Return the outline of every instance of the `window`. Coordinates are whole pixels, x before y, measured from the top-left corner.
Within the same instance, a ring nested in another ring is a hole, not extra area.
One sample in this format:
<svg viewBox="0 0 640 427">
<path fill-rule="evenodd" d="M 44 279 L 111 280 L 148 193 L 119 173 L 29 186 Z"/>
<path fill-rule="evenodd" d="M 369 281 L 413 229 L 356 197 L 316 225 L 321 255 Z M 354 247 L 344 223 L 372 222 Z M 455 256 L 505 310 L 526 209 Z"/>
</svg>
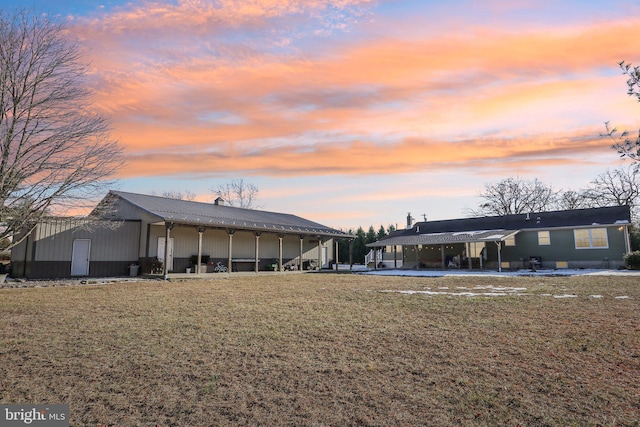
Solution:
<svg viewBox="0 0 640 427">
<path fill-rule="evenodd" d="M 584 229 L 574 230 L 574 234 L 575 244 L 576 249 L 603 248 L 608 248 L 608 244 L 607 231 L 605 228 L 599 228 L 597 229 Z"/>
<path fill-rule="evenodd" d="M 516 246 L 515 237 L 516 236 L 511 236 L 504 240 L 505 247 L 506 246 Z"/>
<path fill-rule="evenodd" d="M 539 231 L 538 234 L 538 244 L 541 245 L 549 245 L 551 244 L 550 239 L 550 232 L 548 231 Z"/>
</svg>

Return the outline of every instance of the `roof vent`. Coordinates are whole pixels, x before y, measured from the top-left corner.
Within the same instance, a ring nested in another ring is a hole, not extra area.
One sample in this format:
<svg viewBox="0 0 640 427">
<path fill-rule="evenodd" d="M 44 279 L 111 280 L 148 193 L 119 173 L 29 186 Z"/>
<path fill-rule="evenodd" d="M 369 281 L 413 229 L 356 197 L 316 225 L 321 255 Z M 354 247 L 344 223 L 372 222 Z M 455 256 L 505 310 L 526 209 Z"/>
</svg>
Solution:
<svg viewBox="0 0 640 427">
<path fill-rule="evenodd" d="M 412 227 L 413 219 L 410 212 L 408 212 L 407 216 L 407 220 L 406 224 L 407 224 L 406 228 L 409 229 Z"/>
<path fill-rule="evenodd" d="M 225 204 L 225 200 L 221 197 L 219 197 L 215 199 L 214 203 L 215 205 L 224 206 Z"/>
</svg>

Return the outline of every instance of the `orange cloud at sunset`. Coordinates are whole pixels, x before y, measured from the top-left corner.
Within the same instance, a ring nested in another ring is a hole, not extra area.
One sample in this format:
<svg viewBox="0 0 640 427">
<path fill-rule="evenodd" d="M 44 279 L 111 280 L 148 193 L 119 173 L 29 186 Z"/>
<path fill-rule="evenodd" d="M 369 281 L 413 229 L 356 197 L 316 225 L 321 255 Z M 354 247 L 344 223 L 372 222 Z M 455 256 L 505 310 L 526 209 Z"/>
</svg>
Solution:
<svg viewBox="0 0 640 427">
<path fill-rule="evenodd" d="M 546 177 L 566 188 L 579 185 L 618 160 L 607 139 L 600 136 L 608 119 L 623 129 L 640 127 L 640 105 L 626 96 L 625 80 L 616 66 L 622 59 L 640 65 L 640 39 L 632 35 L 640 25 L 636 4 L 620 1 L 606 8 L 592 2 L 462 2 L 343 0 L 196 0 L 122 2 L 105 12 L 69 17 L 69 22 L 91 59 L 89 82 L 95 91 L 95 106 L 113 120 L 113 133 L 126 149 L 128 163 L 119 176 L 127 181 L 153 179 L 174 185 L 192 185 L 200 195 L 207 191 L 201 181 L 246 176 L 280 187 L 264 191 L 285 206 L 289 202 L 276 196 L 283 193 L 304 194 L 313 179 L 344 178 L 363 203 L 403 196 L 403 204 L 421 203 L 424 198 L 461 193 L 462 183 L 477 189 L 485 182 L 509 176 Z M 420 184 L 420 192 L 403 192 L 407 175 Z M 297 188 L 292 179 L 307 181 L 306 187 Z M 350 218 L 357 205 L 343 215 Z"/>
</svg>

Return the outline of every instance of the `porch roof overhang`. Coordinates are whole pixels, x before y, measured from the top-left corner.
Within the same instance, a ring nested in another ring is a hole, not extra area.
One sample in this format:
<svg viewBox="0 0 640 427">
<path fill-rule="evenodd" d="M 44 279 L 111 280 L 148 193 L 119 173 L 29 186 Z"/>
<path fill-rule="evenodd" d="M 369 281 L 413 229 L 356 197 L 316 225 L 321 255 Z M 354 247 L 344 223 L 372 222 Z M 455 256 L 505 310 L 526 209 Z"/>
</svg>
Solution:
<svg viewBox="0 0 640 427">
<path fill-rule="evenodd" d="M 310 236 L 316 236 L 328 238 L 351 239 L 355 237 L 350 234 L 328 228 L 316 227 L 308 227 L 296 225 L 275 224 L 227 219 L 196 218 L 176 217 L 169 216 L 151 224 L 163 226 L 170 224 L 181 226 L 189 226 L 232 230 L 284 234 L 290 234 Z"/>
<path fill-rule="evenodd" d="M 401 246 L 429 245 L 462 243 L 485 242 L 501 242 L 514 236 L 521 230 L 514 230 L 495 229 L 491 230 L 462 231 L 452 232 L 445 232 L 418 234 L 392 236 L 366 245 L 368 247 Z"/>
</svg>

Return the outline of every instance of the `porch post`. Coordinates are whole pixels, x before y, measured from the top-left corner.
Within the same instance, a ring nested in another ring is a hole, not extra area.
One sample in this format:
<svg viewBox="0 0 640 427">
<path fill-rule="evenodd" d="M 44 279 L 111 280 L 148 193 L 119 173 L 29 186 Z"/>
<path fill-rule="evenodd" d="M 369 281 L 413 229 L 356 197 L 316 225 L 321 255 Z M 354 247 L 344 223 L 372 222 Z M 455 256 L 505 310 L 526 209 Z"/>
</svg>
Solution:
<svg viewBox="0 0 640 427">
<path fill-rule="evenodd" d="M 232 271 L 232 263 L 233 243 L 233 236 L 236 230 L 228 229 L 227 232 L 229 236 L 228 253 L 228 272 L 231 273 Z"/>
<path fill-rule="evenodd" d="M 169 252 L 170 236 L 170 231 L 174 225 L 173 223 L 165 223 L 166 232 L 165 233 L 165 246 L 164 251 L 163 270 L 163 274 L 164 280 L 168 280 L 168 261 L 169 255 L 168 250 Z"/>
<path fill-rule="evenodd" d="M 373 252 L 374 270 L 375 271 L 377 271 L 377 248 L 375 247 L 372 248 Z"/>
<path fill-rule="evenodd" d="M 198 234 L 198 252 L 196 270 L 195 268 L 195 273 L 200 274 L 201 274 L 200 268 L 201 264 L 202 256 L 202 243 L 203 235 L 205 228 L 201 226 L 197 228 Z"/>
<path fill-rule="evenodd" d="M 419 251 L 419 246 L 417 245 L 415 245 L 415 253 L 416 269 L 419 270 L 420 268 Z"/>
<path fill-rule="evenodd" d="M 337 238 L 335 240 L 335 248 L 334 259 L 336 267 L 336 271 L 340 270 L 339 269 L 338 267 L 339 251 L 339 242 Z"/>
<path fill-rule="evenodd" d="M 303 248 L 304 236 L 302 235 L 299 236 L 300 240 L 299 257 L 299 261 L 298 270 L 301 271 L 302 271 L 303 267 Z"/>
<path fill-rule="evenodd" d="M 501 241 L 496 241 L 497 248 L 498 262 L 498 271 L 501 272 L 502 272 L 502 268 L 501 263 L 502 265 L 501 258 Z"/>
<path fill-rule="evenodd" d="M 441 244 L 441 262 L 442 270 L 444 270 L 446 269 L 445 262 L 445 253 L 444 244 Z"/>
<path fill-rule="evenodd" d="M 393 245 L 393 249 L 394 263 L 394 269 L 397 269 L 397 245 Z"/>
<path fill-rule="evenodd" d="M 255 260 L 254 269 L 255 273 L 258 273 L 259 269 L 259 240 L 261 233 L 262 232 L 256 232 L 255 235 Z"/>
<path fill-rule="evenodd" d="M 321 236 L 318 236 L 318 255 L 317 253 L 318 259 L 318 270 L 321 270 L 322 264 L 322 241 Z"/>
<path fill-rule="evenodd" d="M 353 239 L 349 239 L 349 263 L 350 267 L 349 268 L 351 272 L 353 268 L 353 243 L 354 239 L 352 238 Z"/>
<path fill-rule="evenodd" d="M 467 251 L 468 267 L 469 270 L 472 270 L 472 262 L 470 254 L 471 254 L 471 244 L 470 242 L 466 242 Z"/>
<path fill-rule="evenodd" d="M 284 235 L 279 233 L 278 237 L 279 241 L 279 254 L 278 271 L 282 272 L 283 270 L 283 241 Z"/>
</svg>

